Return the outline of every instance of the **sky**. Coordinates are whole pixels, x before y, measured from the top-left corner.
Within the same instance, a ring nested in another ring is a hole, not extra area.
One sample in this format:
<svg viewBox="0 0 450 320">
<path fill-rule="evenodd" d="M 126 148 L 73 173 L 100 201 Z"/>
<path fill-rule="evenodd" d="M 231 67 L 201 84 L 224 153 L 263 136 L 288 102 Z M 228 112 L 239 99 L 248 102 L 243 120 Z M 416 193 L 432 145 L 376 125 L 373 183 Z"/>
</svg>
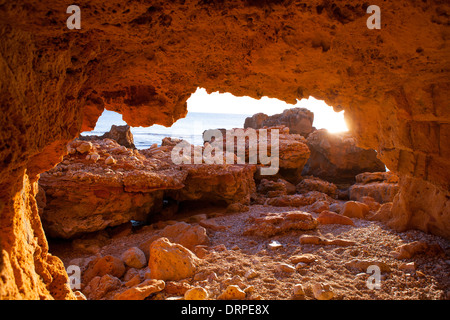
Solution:
<svg viewBox="0 0 450 320">
<path fill-rule="evenodd" d="M 187 102 L 188 112 L 222 113 L 239 114 L 248 114 L 252 115 L 260 112 L 271 115 L 280 113 L 289 108 L 300 107 L 306 108 L 315 113 L 313 126 L 318 129 L 325 128 L 332 132 L 337 132 L 348 131 L 344 118 L 344 111 L 337 113 L 323 101 L 313 98 L 298 100 L 297 105 L 288 104 L 280 100 L 266 97 L 263 97 L 259 100 L 248 97 L 236 97 L 229 93 L 220 93 L 216 92 L 209 94 L 202 88 L 198 88 L 196 92 L 189 98 Z"/>
</svg>

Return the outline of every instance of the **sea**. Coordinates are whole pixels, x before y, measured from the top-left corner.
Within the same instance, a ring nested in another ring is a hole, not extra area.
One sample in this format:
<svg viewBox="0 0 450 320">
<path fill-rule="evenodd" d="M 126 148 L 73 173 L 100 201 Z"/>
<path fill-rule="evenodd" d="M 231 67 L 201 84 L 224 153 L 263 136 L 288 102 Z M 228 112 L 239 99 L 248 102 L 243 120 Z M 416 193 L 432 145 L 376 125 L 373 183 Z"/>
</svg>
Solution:
<svg viewBox="0 0 450 320">
<path fill-rule="evenodd" d="M 170 127 L 166 127 L 159 125 L 155 125 L 148 127 L 130 127 L 134 138 L 134 143 L 137 149 L 146 149 L 155 143 L 160 146 L 163 138 L 167 137 L 183 139 L 194 145 L 203 145 L 203 140 L 202 135 L 204 130 L 224 128 L 222 129 L 243 128 L 244 124 L 246 118 L 252 116 L 251 114 L 230 114 L 210 113 L 188 112 L 186 117 L 178 120 Z M 122 115 L 111 111 L 105 110 L 97 122 L 96 126 L 93 131 L 80 133 L 84 136 L 89 135 L 96 135 L 100 136 L 109 131 L 112 125 L 124 125 L 127 123 L 122 120 Z"/>
</svg>

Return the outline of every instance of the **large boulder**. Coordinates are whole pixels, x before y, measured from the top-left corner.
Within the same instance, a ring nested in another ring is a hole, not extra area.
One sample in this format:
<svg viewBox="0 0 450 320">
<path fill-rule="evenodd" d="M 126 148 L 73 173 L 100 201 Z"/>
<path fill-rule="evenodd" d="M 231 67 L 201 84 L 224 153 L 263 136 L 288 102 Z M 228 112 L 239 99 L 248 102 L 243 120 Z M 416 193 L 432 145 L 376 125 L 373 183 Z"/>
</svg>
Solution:
<svg viewBox="0 0 450 320">
<path fill-rule="evenodd" d="M 88 135 L 85 136 L 81 135 L 78 139 L 85 141 L 89 141 L 107 139 L 111 139 L 116 141 L 119 145 L 127 147 L 127 148 L 136 149 L 134 142 L 134 138 L 129 125 L 117 126 L 119 125 L 112 125 L 110 131 L 106 132 L 102 136 Z"/>
<path fill-rule="evenodd" d="M 302 175 L 312 175 L 337 184 L 354 183 L 356 175 L 365 172 L 381 172 L 386 171 L 385 165 L 378 159 L 376 151 L 371 149 L 364 149 L 357 147 L 356 141 L 352 136 L 350 132 L 336 133 L 330 133 L 325 129 L 320 129 L 310 134 L 307 139 L 307 145 L 312 153 L 303 170 Z"/>
<path fill-rule="evenodd" d="M 363 201 L 363 197 L 372 197 L 377 203 L 383 203 L 392 202 L 399 190 L 398 179 L 397 175 L 389 171 L 390 172 L 362 173 L 356 176 L 356 183 L 349 188 L 349 198 L 352 200 Z"/>
<path fill-rule="evenodd" d="M 45 208 L 41 213 L 42 223 L 47 234 L 52 237 L 69 238 L 88 232 L 98 231 L 110 226 L 116 226 L 134 220 L 145 221 L 150 214 L 158 211 L 162 205 L 163 195 L 163 190 L 181 188 L 187 173 L 173 168 L 158 167 L 158 163 L 143 156 L 137 151 L 121 146 L 114 140 L 105 139 L 89 142 L 76 140 L 68 144 L 69 153 L 59 165 L 49 171 L 42 174 L 39 182 L 41 187 L 45 190 L 46 200 Z"/>
<path fill-rule="evenodd" d="M 167 280 L 179 280 L 194 276 L 200 260 L 193 252 L 179 244 L 173 243 L 166 238 L 160 238 L 154 241 L 150 246 L 150 255 L 149 262 L 150 274 L 152 279 Z"/>
<path fill-rule="evenodd" d="M 184 182 L 184 187 L 176 190 L 171 190 L 167 192 L 169 196 L 178 201 L 191 201 L 193 200 L 206 201 L 227 204 L 231 204 L 236 202 L 249 203 L 251 194 L 255 192 L 255 183 L 253 177 L 257 167 L 250 165 L 225 165 L 214 164 L 208 165 L 202 164 L 184 165 L 187 176 Z"/>
<path fill-rule="evenodd" d="M 306 137 L 314 130 L 312 126 L 314 119 L 314 113 L 309 110 L 305 108 L 293 108 L 284 110 L 281 114 L 277 114 L 269 116 L 263 113 L 258 113 L 245 119 L 244 128 L 251 128 L 258 129 L 266 127 L 273 127 L 283 125 L 289 128 L 291 134 L 299 134 Z"/>
<path fill-rule="evenodd" d="M 265 127 L 263 131 L 259 129 L 248 128 L 246 129 L 236 128 L 228 130 L 220 129 L 220 135 L 209 139 L 204 135 L 205 143 L 220 147 L 228 153 L 234 153 L 236 161 L 240 160 L 244 163 L 249 163 L 252 161 L 258 165 L 257 175 L 259 180 L 267 176 L 272 176 L 277 175 L 277 178 L 282 178 L 292 183 L 296 183 L 310 155 L 310 151 L 307 145 L 306 140 L 301 134 L 292 134 L 289 128 L 284 125 L 279 126 Z M 268 159 L 275 158 L 275 151 L 279 155 L 276 157 L 277 163 L 268 162 L 264 160 L 261 151 L 266 147 Z M 230 150 L 227 149 L 227 139 L 235 138 L 234 149 Z M 262 167 L 266 168 L 270 167 L 274 169 L 264 173 Z M 273 133 L 278 132 L 278 142 L 273 137 Z M 252 155 L 258 155 L 254 159 Z M 240 150 L 243 150 L 242 155 Z"/>
</svg>

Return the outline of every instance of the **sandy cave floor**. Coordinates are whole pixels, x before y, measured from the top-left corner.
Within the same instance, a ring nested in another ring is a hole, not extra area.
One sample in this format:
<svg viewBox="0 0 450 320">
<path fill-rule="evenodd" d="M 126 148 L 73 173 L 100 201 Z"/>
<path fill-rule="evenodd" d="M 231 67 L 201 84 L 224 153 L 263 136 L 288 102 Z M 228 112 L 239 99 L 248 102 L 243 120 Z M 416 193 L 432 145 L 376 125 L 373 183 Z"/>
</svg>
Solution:
<svg viewBox="0 0 450 320">
<path fill-rule="evenodd" d="M 273 207 L 253 204 L 248 212 L 225 214 L 224 210 L 207 208 L 189 212 L 189 217 L 180 216 L 177 220 L 182 220 L 194 225 L 198 223 L 195 218 L 197 214 L 206 214 L 210 217 L 214 217 L 219 225 L 228 226 L 226 230 L 215 231 L 207 228 L 210 244 L 206 247 L 208 254 L 203 258 L 195 277 L 179 281 L 190 285 L 203 287 L 208 291 L 210 299 L 216 299 L 229 284 L 237 284 L 248 292 L 246 299 L 280 300 L 304 299 L 308 300 L 315 299 L 310 286 L 315 282 L 330 284 L 335 299 L 354 300 L 363 299 L 368 300 L 417 299 L 421 300 L 436 299 L 450 299 L 450 241 L 416 230 L 398 233 L 377 222 L 353 218 L 355 226 L 343 225 L 319 225 L 317 229 L 310 231 L 291 231 L 268 238 L 242 235 L 249 216 L 273 212 L 296 211 L 300 208 Z M 160 222 L 151 225 L 131 230 L 118 227 L 115 233 L 100 232 L 80 240 L 95 246 L 75 246 L 69 241 L 50 241 L 50 252 L 62 259 L 66 267 L 76 262 L 83 267 L 96 256 L 112 255 L 118 257 L 128 248 L 137 246 L 147 240 L 159 229 L 172 222 Z M 391 272 L 381 273 L 381 289 L 369 289 L 366 283 L 370 275 L 364 271 L 346 267 L 346 263 L 353 260 L 367 260 L 383 262 L 390 267 Z M 419 240 L 424 241 L 430 244 L 438 244 L 445 253 L 441 254 L 421 254 L 408 259 L 398 260 L 393 257 L 392 252 L 397 246 Z M 355 245 L 342 247 L 333 245 L 300 245 L 299 238 L 302 234 L 318 235 L 328 239 L 343 239 L 355 241 Z M 288 260 L 293 256 L 308 253 L 315 255 L 315 260 L 291 272 L 280 271 L 278 266 L 281 262 L 296 266 Z M 170 294 L 164 291 L 151 295 L 148 299 L 177 299 L 178 295 Z M 306 295 L 301 297 L 294 296 L 293 289 L 295 284 L 302 284 Z M 400 269 L 401 264 L 416 262 L 416 271 Z M 283 246 L 275 249 L 270 248 L 269 243 L 274 240 L 278 241 Z M 103 299 L 112 299 L 117 292 L 108 293 Z M 253 277 L 248 277 L 249 270 L 254 270 Z M 319 214 L 311 213 L 315 218 Z"/>
</svg>

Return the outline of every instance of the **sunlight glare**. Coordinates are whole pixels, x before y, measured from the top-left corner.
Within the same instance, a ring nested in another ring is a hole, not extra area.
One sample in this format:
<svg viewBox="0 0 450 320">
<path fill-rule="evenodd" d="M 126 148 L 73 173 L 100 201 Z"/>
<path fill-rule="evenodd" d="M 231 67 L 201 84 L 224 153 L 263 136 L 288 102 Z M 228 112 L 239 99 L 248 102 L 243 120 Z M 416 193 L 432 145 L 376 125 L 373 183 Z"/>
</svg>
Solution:
<svg viewBox="0 0 450 320">
<path fill-rule="evenodd" d="M 273 98 L 263 97 L 259 100 L 248 97 L 236 97 L 229 93 L 222 93 L 216 92 L 209 94 L 202 88 L 198 88 L 196 92 L 187 100 L 188 112 L 216 113 L 245 114 L 252 115 L 261 112 L 270 115 L 281 113 L 286 109 L 297 107 L 307 108 L 314 113 L 314 121 L 313 126 L 319 129 L 324 128 L 333 133 L 338 132 L 349 131 L 344 118 L 344 111 L 337 113 L 323 101 L 313 98 L 298 100 L 296 105 L 284 103 L 286 102 Z"/>
</svg>

